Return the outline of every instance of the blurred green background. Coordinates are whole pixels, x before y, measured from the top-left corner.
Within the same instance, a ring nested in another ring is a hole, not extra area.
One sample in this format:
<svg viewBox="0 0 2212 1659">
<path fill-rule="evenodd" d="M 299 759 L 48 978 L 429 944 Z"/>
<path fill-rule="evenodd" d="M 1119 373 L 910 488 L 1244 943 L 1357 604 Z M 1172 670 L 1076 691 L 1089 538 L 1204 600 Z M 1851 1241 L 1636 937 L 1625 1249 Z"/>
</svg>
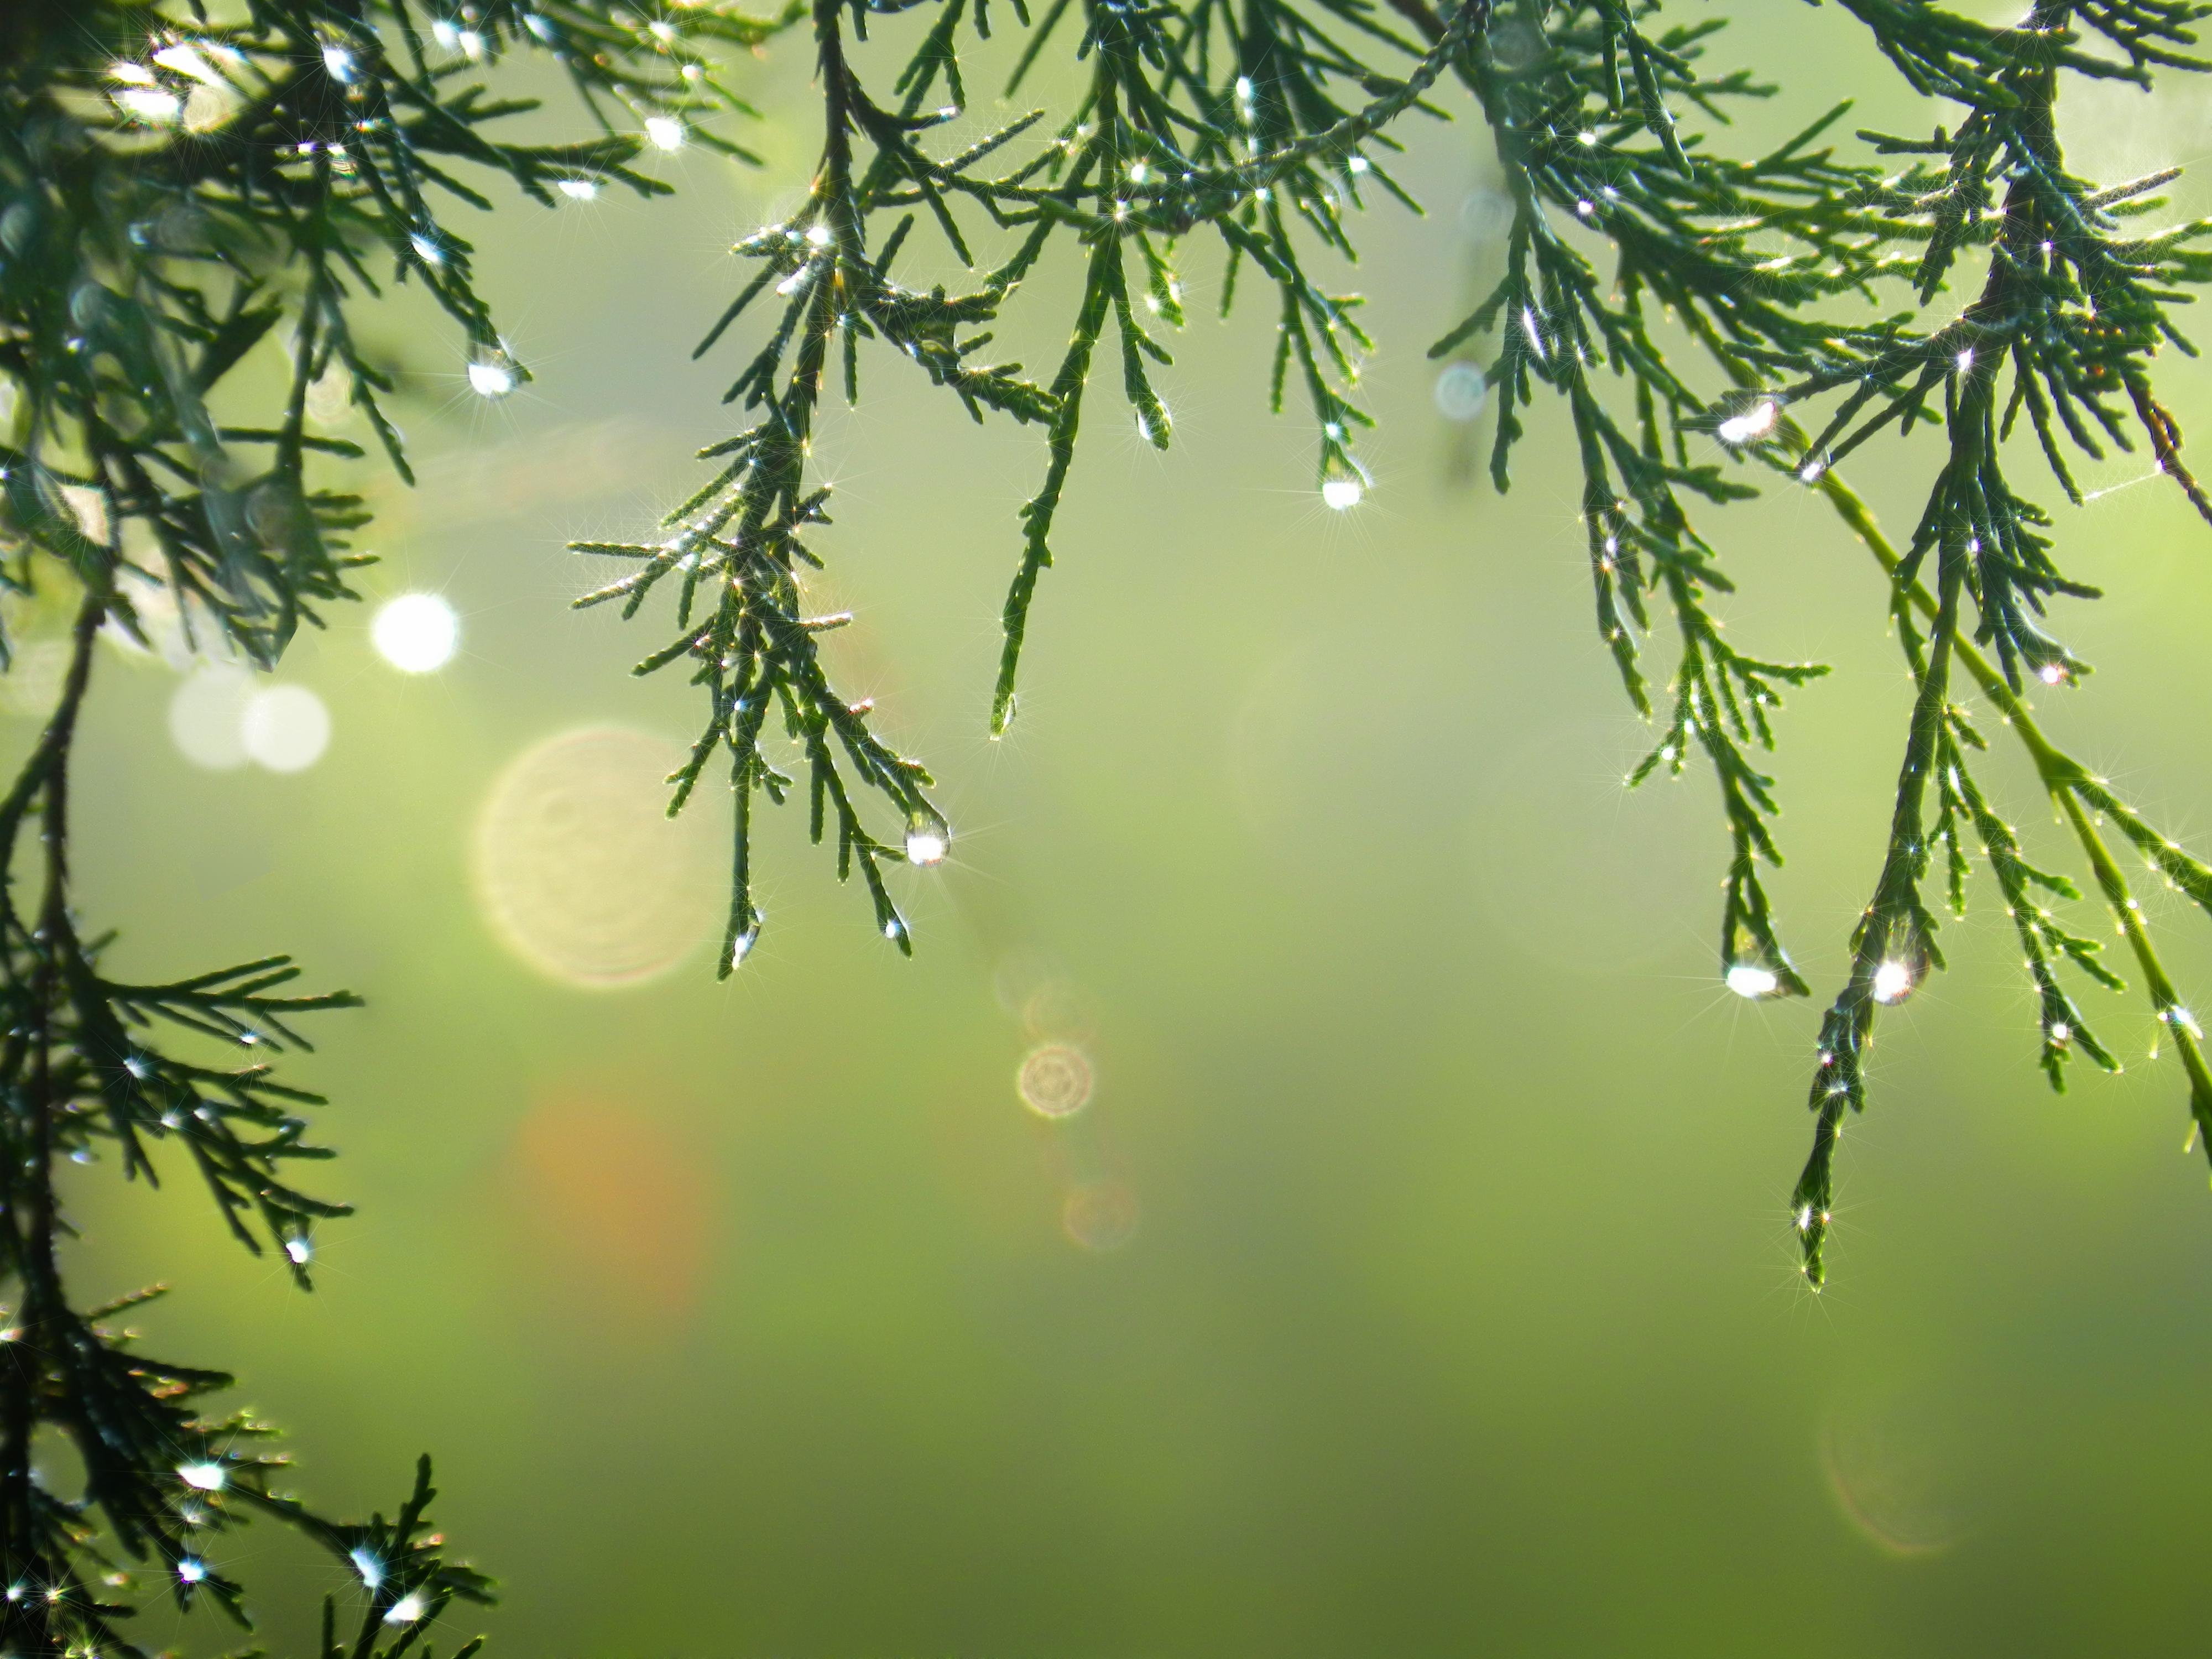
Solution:
<svg viewBox="0 0 2212 1659">
<path fill-rule="evenodd" d="M 329 750 L 302 773 L 197 770 L 169 739 L 172 669 L 118 653 L 105 665 L 82 753 L 83 901 L 133 967 L 179 973 L 281 948 L 370 1006 L 319 1022 L 294 1079 L 331 1093 L 325 1189 L 362 1207 L 323 1231 L 313 1297 L 230 1247 L 181 1168 L 158 1197 L 88 1170 L 74 1185 L 82 1296 L 177 1284 L 144 1322 L 159 1352 L 235 1369 L 300 1455 L 300 1490 L 342 1510 L 396 1504 L 416 1450 L 437 1454 L 444 1529 L 505 1583 L 495 1651 L 547 1655 L 2145 1654 L 2203 1651 L 2202 1509 L 2212 1471 L 2212 1195 L 2142 1003 L 2087 994 L 2129 1072 L 2052 1097 L 2036 1073 L 2032 1004 L 1985 875 L 1944 975 L 1884 1022 L 1874 1108 L 1847 1140 L 1832 1291 L 1803 1291 L 1786 1216 L 1817 1006 L 1745 1004 L 1720 990 L 1712 947 L 1725 843 L 1709 778 L 1622 789 L 1646 743 L 1593 635 L 1568 445 L 1548 403 L 1507 498 L 1467 481 L 1491 424 L 1441 419 L 1424 347 L 1461 314 L 1498 257 L 1479 130 L 1425 128 L 1405 173 L 1432 212 L 1366 222 L 1375 489 L 1349 514 L 1321 507 L 1304 422 L 1264 413 L 1269 315 L 1212 320 L 1219 263 L 1200 255 L 1170 398 L 1177 448 L 1146 448 L 1102 372 L 1007 740 L 984 738 L 1000 601 L 1042 453 L 1036 434 L 970 428 L 886 362 L 819 446 L 837 493 L 817 608 L 858 610 L 836 661 L 887 732 L 932 762 L 957 836 L 947 866 L 896 873 L 921 948 L 902 962 L 788 811 L 766 815 L 767 934 L 733 981 L 716 987 L 704 945 L 650 983 L 583 990 L 532 970 L 487 925 L 471 862 L 473 826 L 503 767 L 546 738 L 604 723 L 687 739 L 696 709 L 680 684 L 626 676 L 664 632 L 564 606 L 595 579 L 565 539 L 640 534 L 691 485 L 738 351 L 686 361 L 738 278 L 728 241 L 796 202 L 811 161 L 807 51 L 793 38 L 750 73 L 769 115 L 757 174 L 683 156 L 678 203 L 520 209 L 471 235 L 536 384 L 495 406 L 468 396 L 455 343 L 404 307 L 386 327 L 414 356 L 419 492 L 382 488 L 367 597 L 436 591 L 462 616 L 462 653 L 433 676 L 393 672 L 350 607 L 283 665 L 331 711 Z M 1784 495 L 1714 520 L 1747 647 L 1836 665 L 1784 718 L 1784 936 L 1825 997 L 1879 860 L 1908 694 L 1874 564 L 1815 500 Z M 2065 556 L 2112 597 L 2063 619 L 2098 678 L 2044 704 L 2051 724 L 2179 833 L 2206 829 L 2212 540 L 2169 489 L 2138 489 L 2062 516 Z M 1919 126 L 1838 8 L 1751 10 L 1723 56 L 1786 70 L 1793 101 L 1750 118 L 1741 143 L 1793 129 L 1832 96 L 1875 93 L 1856 118 Z M 2085 97 L 2069 131 L 2108 177 L 2205 152 L 2212 100 Z M 261 1528 L 221 1563 L 259 1583 L 265 1637 L 295 1651 L 337 1571 Z M 1024 1108 L 1015 1072 L 1042 1038 L 1075 1041 L 1096 1065 L 1096 1097 L 1059 1122 Z M 1851 469 L 1894 529 L 1910 526 L 1933 452 L 1887 446 Z M 1026 292 L 1011 336 L 1048 371 L 1067 311 L 1060 277 Z M 2002 742 L 1986 771 L 2046 860 L 2068 851 Z M 2212 996 L 2212 928 L 2155 894 L 2182 980 Z M 2212 416 L 2202 371 L 2175 362 L 2181 414 Z M 2086 482 L 2124 483 L 2147 464 L 2118 456 Z M 896 32 L 862 60 L 887 79 Z"/>
</svg>

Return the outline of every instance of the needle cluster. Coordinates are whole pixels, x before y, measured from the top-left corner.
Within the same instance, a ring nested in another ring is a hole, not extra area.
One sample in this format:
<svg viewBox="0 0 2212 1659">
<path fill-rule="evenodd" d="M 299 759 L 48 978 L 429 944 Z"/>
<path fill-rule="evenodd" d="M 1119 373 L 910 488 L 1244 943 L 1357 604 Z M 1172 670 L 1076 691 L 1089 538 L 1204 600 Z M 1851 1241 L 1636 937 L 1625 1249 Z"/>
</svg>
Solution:
<svg viewBox="0 0 2212 1659">
<path fill-rule="evenodd" d="M 476 278 L 467 226 L 513 207 L 667 191 L 642 159 L 693 143 L 744 161 L 733 71 L 763 46 L 804 42 L 820 116 L 811 184 L 790 214 L 738 241 L 735 292 L 698 350 L 740 348 L 700 485 L 647 540 L 574 544 L 618 568 L 581 602 L 665 619 L 639 672 L 686 674 L 702 708 L 669 810 L 720 777 L 737 805 L 722 974 L 758 939 L 752 814 L 796 795 L 896 949 L 913 948 L 884 866 L 944 859 L 952 837 L 927 771 L 836 684 L 824 637 L 853 620 L 808 604 L 833 523 L 814 446 L 828 398 L 860 398 L 864 363 L 916 375 L 969 418 L 1033 428 L 1040 474 L 1014 517 L 992 732 L 1014 719 L 1023 649 L 1085 434 L 1125 421 L 1164 449 L 1187 271 L 1205 260 L 1224 313 L 1259 306 L 1274 331 L 1267 403 L 1303 414 L 1321 499 L 1351 512 L 1368 491 L 1359 374 L 1376 337 L 1338 276 L 1370 201 L 1416 207 L 1394 172 L 1402 145 L 1478 140 L 1509 204 L 1495 281 L 1431 349 L 1490 389 L 1495 485 L 1548 429 L 1573 457 L 1598 645 L 1656 738 L 1630 781 L 1709 766 L 1729 841 L 1717 938 L 1722 981 L 1754 1000 L 1809 996 L 1765 884 L 1779 860 L 1777 710 L 1825 671 L 1740 648 L 1726 633 L 1725 508 L 1765 489 L 1814 491 L 1874 556 L 1914 693 L 1875 881 L 1813 1064 L 1814 1149 L 1790 1206 L 1808 1280 L 1825 1278 L 1838 1136 L 1867 1100 L 1876 1022 L 1944 963 L 1938 933 L 1985 865 L 2020 943 L 2050 1083 L 2077 1056 L 2116 1070 L 2077 988 L 2124 981 L 2067 907 L 2094 887 L 2186 1076 L 2192 1119 L 2212 1130 L 2212 1068 L 2115 849 L 2212 912 L 2212 872 L 2039 727 L 2026 694 L 2077 687 L 2090 668 L 2064 641 L 2064 607 L 2098 597 L 2063 559 L 2082 465 L 2134 453 L 2212 520 L 2154 368 L 2192 348 L 2176 319 L 2212 274 L 2207 225 L 2166 216 L 2167 171 L 2116 182 L 2074 172 L 2058 137 L 2068 88 L 2201 73 L 2204 0 L 2043 0 L 2002 26 L 1923 0 L 1833 0 L 1792 24 L 1810 44 L 1860 31 L 1930 115 L 1924 131 L 1854 130 L 1845 106 L 1808 112 L 1763 150 L 1728 145 L 1733 112 L 1784 89 L 1716 59 L 1722 21 L 1681 0 L 803 0 L 772 17 L 712 0 L 24 0 L 0 9 L 0 582 L 10 616 L 68 615 L 68 670 L 52 716 L 0 806 L 0 1652 L 135 1651 L 125 1620 L 149 1584 L 245 1615 L 221 1540 L 255 1516 L 303 1528 L 359 1582 L 351 1635 L 326 1621 L 325 1654 L 389 1659 L 418 1643 L 450 1601 L 489 1593 L 429 1529 L 428 1462 L 392 1521 L 339 1523 L 289 1495 L 261 1425 L 216 1407 L 221 1373 L 147 1359 L 119 1319 L 133 1303 L 82 1308 L 63 1282 L 64 1165 L 104 1159 L 133 1179 L 188 1162 L 235 1237 L 309 1283 L 316 1227 L 344 1211 L 293 1184 L 319 1100 L 268 1069 L 301 1019 L 354 1000 L 301 994 L 283 956 L 147 986 L 114 977 L 70 880 L 70 769 L 103 632 L 141 636 L 173 615 L 192 649 L 265 667 L 351 593 L 365 507 L 338 468 L 364 450 L 318 429 L 316 409 L 352 410 L 403 477 L 403 365 L 366 345 L 365 316 L 409 284 L 434 299 L 476 394 L 500 398 L 528 381 Z M 2033 860 L 1997 804 L 1984 716 L 1995 714 L 2072 837 L 2087 884 Z M 1838 471 L 1913 445 L 1937 460 L 1923 511 L 1894 543 Z M 568 81 L 578 137 L 519 140 L 518 64 Z M 994 347 L 1023 307 L 1051 307 L 1052 360 L 1030 368 Z M 81 1496 L 50 1490 L 37 1460 L 58 1432 L 88 1472 Z M 1006 113 L 981 131 L 962 125 L 987 72 Z"/>
</svg>

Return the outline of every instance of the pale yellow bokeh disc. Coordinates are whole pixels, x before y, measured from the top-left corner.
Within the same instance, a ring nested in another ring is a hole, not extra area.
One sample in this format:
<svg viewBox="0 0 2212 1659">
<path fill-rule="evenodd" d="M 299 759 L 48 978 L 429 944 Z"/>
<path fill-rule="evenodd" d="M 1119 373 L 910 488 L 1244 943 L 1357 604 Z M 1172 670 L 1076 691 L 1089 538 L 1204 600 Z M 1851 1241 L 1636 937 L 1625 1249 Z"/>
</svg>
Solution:
<svg viewBox="0 0 2212 1659">
<path fill-rule="evenodd" d="M 668 969 L 696 947 L 721 921 L 720 861 L 706 790 L 675 820 L 666 817 L 667 775 L 684 759 L 685 750 L 667 739 L 619 727 L 595 726 L 560 733 L 526 750 L 499 775 L 477 816 L 474 871 L 480 902 L 495 932 L 526 962 L 557 980 L 583 987 L 633 984 Z"/>
</svg>

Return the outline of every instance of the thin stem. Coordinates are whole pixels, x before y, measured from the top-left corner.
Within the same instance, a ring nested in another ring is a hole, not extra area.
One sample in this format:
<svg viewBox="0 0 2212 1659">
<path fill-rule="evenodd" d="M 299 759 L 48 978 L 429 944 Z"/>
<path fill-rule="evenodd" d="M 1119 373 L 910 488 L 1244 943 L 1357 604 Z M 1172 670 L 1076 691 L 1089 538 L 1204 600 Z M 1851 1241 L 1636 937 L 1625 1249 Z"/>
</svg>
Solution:
<svg viewBox="0 0 2212 1659">
<path fill-rule="evenodd" d="M 2191 1084 L 2191 1112 L 2212 1159 L 2212 1066 L 2208 1066 L 2198 1033 L 2148 932 L 2143 912 L 2080 793 L 2097 781 L 2080 761 L 2053 744 L 1997 668 L 1966 639 L 1955 640 L 1952 648 L 1985 698 L 2019 738 L 2045 788 L 2071 827 L 2119 930 L 2141 968 L 2155 1015 L 2172 1032 Z M 1846 525 L 1862 539 L 1893 583 L 1904 558 L 1885 536 L 1863 500 L 1832 471 L 1823 474 L 1817 487 Z M 1934 618 L 1938 604 L 1917 580 L 1905 586 L 1904 598 L 1924 617 Z"/>
</svg>

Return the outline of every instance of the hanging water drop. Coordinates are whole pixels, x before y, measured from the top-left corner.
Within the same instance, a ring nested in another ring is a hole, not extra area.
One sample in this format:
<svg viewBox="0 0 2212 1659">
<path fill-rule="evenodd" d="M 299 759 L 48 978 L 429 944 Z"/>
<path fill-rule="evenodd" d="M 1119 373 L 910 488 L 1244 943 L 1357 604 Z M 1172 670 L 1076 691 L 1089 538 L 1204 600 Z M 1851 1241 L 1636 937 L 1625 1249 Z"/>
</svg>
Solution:
<svg viewBox="0 0 2212 1659">
<path fill-rule="evenodd" d="M 1724 983 L 1729 990 L 1747 1000 L 1759 1000 L 1774 995 L 1780 988 L 1779 977 L 1772 969 L 1755 963 L 1740 962 L 1729 965 L 1724 975 Z"/>
<path fill-rule="evenodd" d="M 518 366 L 504 350 L 495 347 L 481 347 L 467 366 L 467 375 L 471 388 L 479 395 L 489 399 L 504 398 L 514 390 L 519 382 Z"/>
<path fill-rule="evenodd" d="M 227 1473 L 222 1463 L 202 1461 L 180 1465 L 177 1470 L 178 1476 L 185 1484 L 197 1490 L 211 1492 L 222 1490 L 227 1481 Z"/>
</svg>

